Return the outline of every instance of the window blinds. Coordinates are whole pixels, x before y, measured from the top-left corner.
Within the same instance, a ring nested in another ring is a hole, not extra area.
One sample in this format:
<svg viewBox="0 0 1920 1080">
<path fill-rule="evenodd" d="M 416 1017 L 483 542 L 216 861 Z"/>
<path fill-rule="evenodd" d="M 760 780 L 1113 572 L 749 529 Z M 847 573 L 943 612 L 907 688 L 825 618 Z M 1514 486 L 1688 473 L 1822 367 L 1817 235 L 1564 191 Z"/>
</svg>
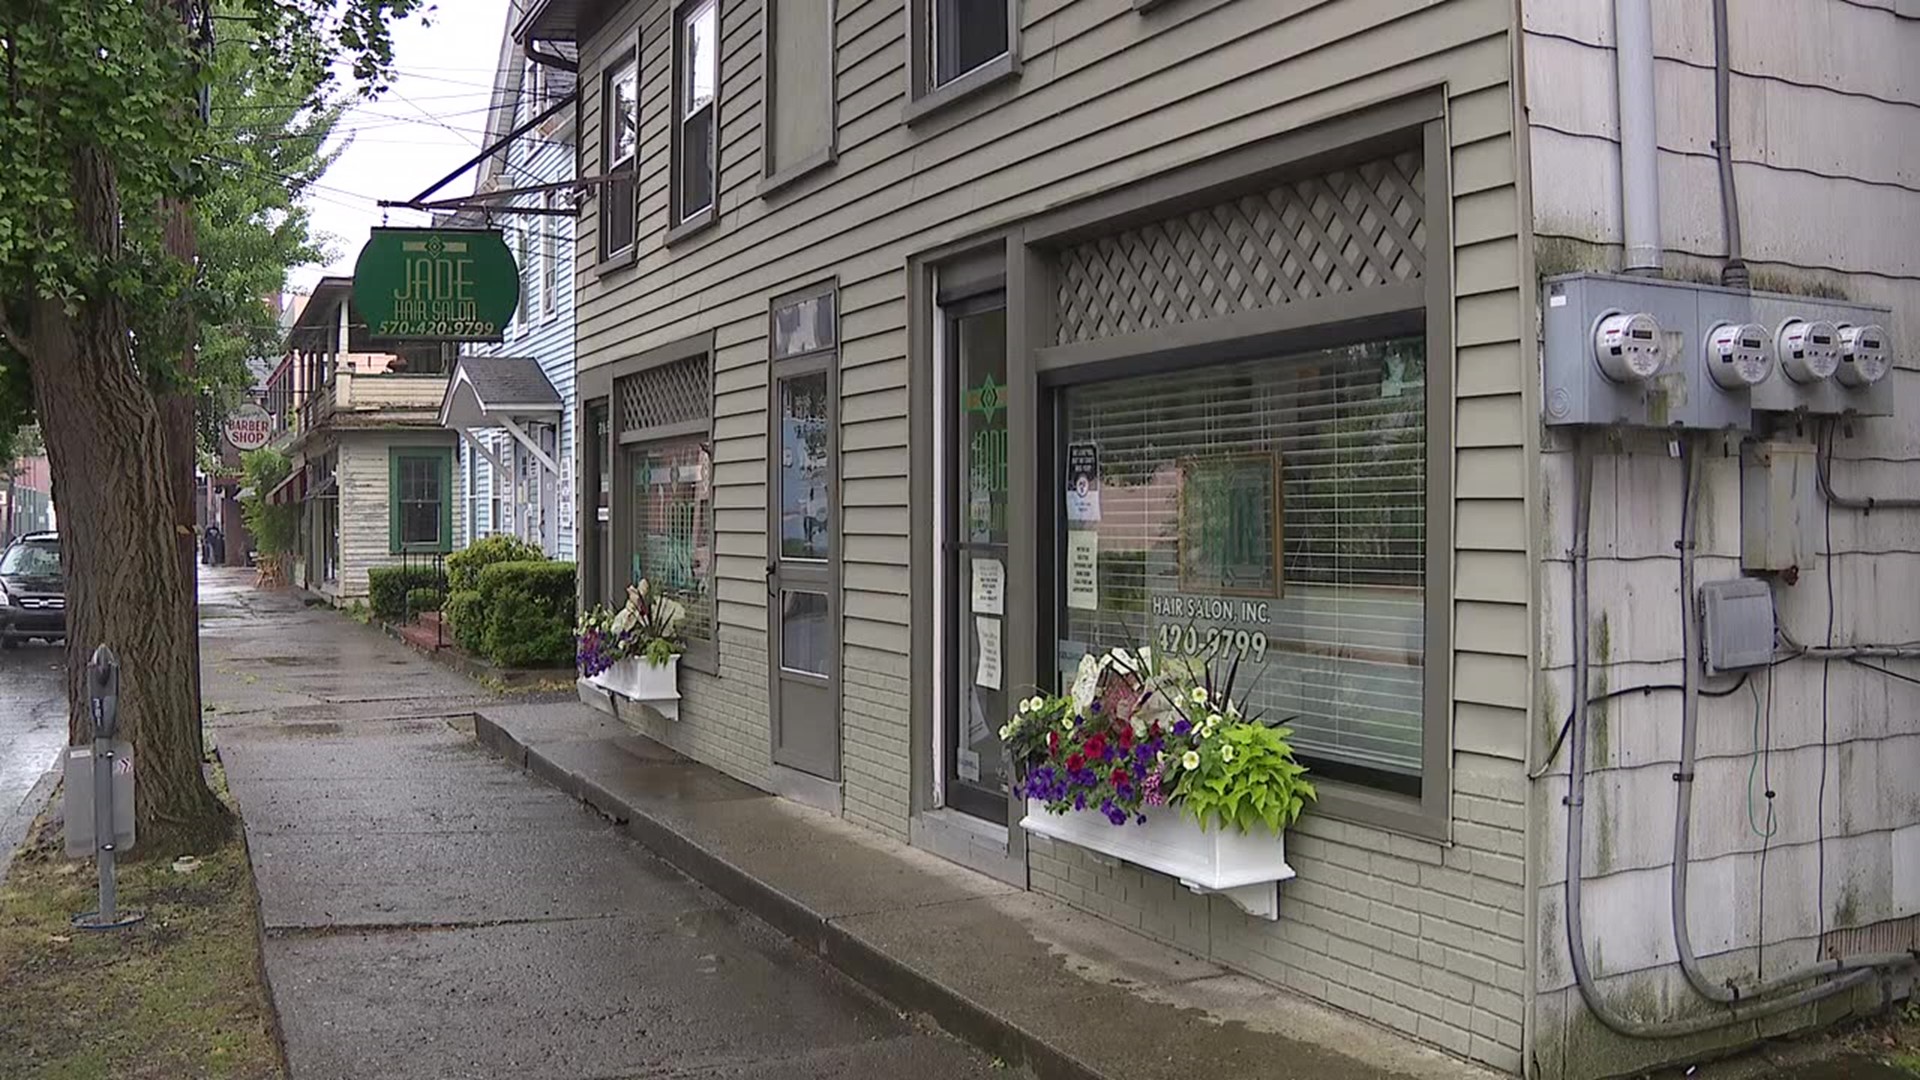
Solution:
<svg viewBox="0 0 1920 1080">
<path fill-rule="evenodd" d="M 1095 529 L 1098 537 L 1097 606 L 1062 606 L 1063 656 L 1073 650 L 1148 645 L 1241 660 L 1238 688 L 1244 707 L 1292 727 L 1301 754 L 1417 777 L 1421 762 L 1426 495 L 1425 354 L 1418 338 L 1073 387 L 1063 394 L 1064 442 L 1097 447 L 1103 503 L 1098 522 L 1066 522 L 1067 529 Z M 1212 568 L 1213 547 L 1232 550 L 1228 571 Z M 1194 538 L 1230 530 L 1241 535 L 1210 546 Z M 1278 470 L 1279 484 L 1261 488 L 1256 469 Z M 1270 564 L 1277 531 L 1282 563 L 1276 575 Z M 1214 496 L 1229 487 L 1236 493 L 1229 504 Z"/>
</svg>

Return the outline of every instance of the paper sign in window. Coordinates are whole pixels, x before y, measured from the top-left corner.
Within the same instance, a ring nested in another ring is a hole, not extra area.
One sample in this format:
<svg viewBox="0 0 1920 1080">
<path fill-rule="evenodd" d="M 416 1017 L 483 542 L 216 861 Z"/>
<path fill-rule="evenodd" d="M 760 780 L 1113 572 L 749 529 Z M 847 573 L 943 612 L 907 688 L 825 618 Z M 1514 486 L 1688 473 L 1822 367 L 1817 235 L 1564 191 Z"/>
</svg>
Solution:
<svg viewBox="0 0 1920 1080">
<path fill-rule="evenodd" d="M 977 685 L 994 690 L 1002 689 L 1002 625 L 1000 619 L 981 616 L 975 618 L 979 649 L 979 658 L 975 681 Z"/>
<path fill-rule="evenodd" d="M 1000 616 L 1004 614 L 1004 597 L 1005 565 L 1000 559 L 972 559 L 971 611 L 976 614 Z"/>
<path fill-rule="evenodd" d="M 1098 533 L 1094 530 L 1069 530 L 1067 534 L 1067 604 L 1069 608 L 1084 610 L 1098 610 Z"/>
</svg>

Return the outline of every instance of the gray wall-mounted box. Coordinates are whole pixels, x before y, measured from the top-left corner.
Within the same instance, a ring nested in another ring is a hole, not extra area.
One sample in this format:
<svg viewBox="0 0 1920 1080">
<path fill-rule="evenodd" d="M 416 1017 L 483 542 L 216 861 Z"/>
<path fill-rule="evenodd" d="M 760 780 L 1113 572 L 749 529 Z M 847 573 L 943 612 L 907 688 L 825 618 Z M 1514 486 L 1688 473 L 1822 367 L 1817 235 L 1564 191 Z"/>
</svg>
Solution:
<svg viewBox="0 0 1920 1080">
<path fill-rule="evenodd" d="M 1766 582 L 1748 577 L 1702 583 L 1699 589 L 1703 636 L 1705 675 L 1766 667 L 1772 660 L 1775 632 L 1771 588 Z"/>
<path fill-rule="evenodd" d="M 1742 448 L 1741 489 L 1741 543 L 1742 569 L 1750 571 L 1779 572 L 1813 566 L 1817 552 L 1815 528 L 1820 509 L 1815 448 L 1810 442 L 1766 441 L 1750 443 Z"/>
<path fill-rule="evenodd" d="M 1749 430 L 1752 420 L 1750 392 L 1744 384 L 1732 390 L 1722 385 L 1710 374 L 1705 336 L 1719 323 L 1746 324 L 1754 321 L 1749 312 L 1750 297 L 1744 293 L 1656 279 L 1594 274 L 1573 274 L 1546 279 L 1542 304 L 1544 344 L 1542 401 L 1547 425 L 1610 425 L 1711 430 Z M 1644 379 L 1610 379 L 1596 356 L 1596 334 L 1609 314 L 1645 313 L 1657 321 L 1661 362 L 1658 372 Z"/>
</svg>

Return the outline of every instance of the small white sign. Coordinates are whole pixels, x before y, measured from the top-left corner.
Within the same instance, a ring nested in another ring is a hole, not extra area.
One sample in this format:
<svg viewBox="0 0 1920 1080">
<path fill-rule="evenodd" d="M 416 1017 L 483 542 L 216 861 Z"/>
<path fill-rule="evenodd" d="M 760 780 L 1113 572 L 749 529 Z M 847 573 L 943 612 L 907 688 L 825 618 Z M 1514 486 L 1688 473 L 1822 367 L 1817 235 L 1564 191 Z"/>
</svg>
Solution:
<svg viewBox="0 0 1920 1080">
<path fill-rule="evenodd" d="M 1069 608 L 1081 610 L 1098 610 L 1098 535 L 1096 529 L 1068 530 L 1067 537 L 1067 603 Z"/>
<path fill-rule="evenodd" d="M 971 609 L 973 613 L 999 616 L 1004 614 L 1004 595 L 1005 567 L 1003 562 L 997 559 L 983 559 L 977 558 L 972 560 Z"/>
<path fill-rule="evenodd" d="M 1076 443 L 1068 446 L 1068 479 L 1066 497 L 1066 516 L 1069 521 L 1080 523 L 1098 522 L 1101 518 L 1099 453 L 1097 445 L 1090 443 Z"/>
<path fill-rule="evenodd" d="M 963 749 L 958 752 L 956 760 L 956 770 L 961 779 L 971 782 L 978 782 L 980 777 L 980 757 L 978 753 L 969 749 Z"/>
<path fill-rule="evenodd" d="M 976 622 L 979 650 L 979 658 L 975 681 L 977 685 L 994 690 L 1002 689 L 1002 625 L 1000 619 L 976 615 Z"/>
</svg>

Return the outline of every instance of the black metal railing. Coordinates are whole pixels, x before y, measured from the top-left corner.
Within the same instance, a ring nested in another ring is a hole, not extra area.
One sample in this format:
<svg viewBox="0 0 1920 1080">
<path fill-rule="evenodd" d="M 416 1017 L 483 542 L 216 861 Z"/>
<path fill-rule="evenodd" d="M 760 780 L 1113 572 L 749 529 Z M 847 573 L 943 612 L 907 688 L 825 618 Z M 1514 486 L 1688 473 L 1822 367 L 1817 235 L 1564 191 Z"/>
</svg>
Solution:
<svg viewBox="0 0 1920 1080">
<path fill-rule="evenodd" d="M 434 610 L 435 649 L 446 647 L 444 612 L 447 584 L 444 554 L 436 552 L 406 552 L 401 554 L 401 567 L 407 586 L 403 600 L 403 624 L 410 624 L 425 611 L 414 610 L 414 589 L 424 587 L 432 587 L 440 597 L 439 607 Z M 416 581 L 428 582 L 428 585 L 415 585 Z"/>
</svg>

